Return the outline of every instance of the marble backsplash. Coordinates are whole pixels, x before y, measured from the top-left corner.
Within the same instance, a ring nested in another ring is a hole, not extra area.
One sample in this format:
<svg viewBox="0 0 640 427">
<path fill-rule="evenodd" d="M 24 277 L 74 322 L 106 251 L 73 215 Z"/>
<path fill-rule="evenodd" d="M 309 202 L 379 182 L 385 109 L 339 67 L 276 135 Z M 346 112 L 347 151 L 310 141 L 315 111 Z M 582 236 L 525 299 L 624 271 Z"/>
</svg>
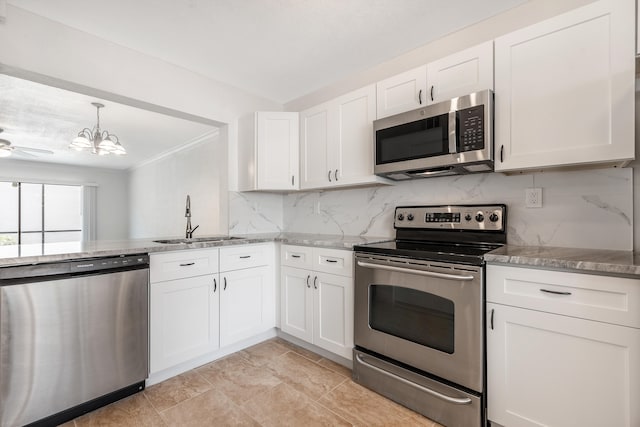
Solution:
<svg viewBox="0 0 640 427">
<path fill-rule="evenodd" d="M 426 179 L 399 183 L 395 185 L 356 189 L 291 193 L 286 195 L 255 193 L 230 193 L 230 233 L 248 233 L 275 231 L 393 237 L 392 218 L 396 205 L 416 205 L 505 203 L 508 208 L 508 244 L 517 245 L 556 246 L 624 250 L 633 250 L 633 168 L 567 172 L 549 172 L 508 176 L 496 173 Z M 526 208 L 524 201 L 524 190 L 531 187 L 543 188 L 543 208 Z"/>
</svg>

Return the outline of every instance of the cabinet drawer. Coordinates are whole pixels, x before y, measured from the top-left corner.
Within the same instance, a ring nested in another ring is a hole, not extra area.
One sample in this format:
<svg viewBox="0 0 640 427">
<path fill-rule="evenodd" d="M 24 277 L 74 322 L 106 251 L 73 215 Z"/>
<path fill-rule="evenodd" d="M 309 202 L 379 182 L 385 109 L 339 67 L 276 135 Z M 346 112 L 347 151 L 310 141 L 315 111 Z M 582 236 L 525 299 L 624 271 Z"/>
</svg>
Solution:
<svg viewBox="0 0 640 427">
<path fill-rule="evenodd" d="M 256 267 L 269 264 L 268 256 L 269 250 L 269 245 L 243 245 L 234 247 L 222 248 L 220 250 L 220 272 Z"/>
<path fill-rule="evenodd" d="M 353 276 L 353 251 L 347 250 L 328 249 L 320 248 L 313 248 L 313 264 L 312 268 L 317 271 L 344 276 L 351 277 Z"/>
<path fill-rule="evenodd" d="M 554 271 L 505 266 L 489 265 L 487 269 L 487 301 L 536 310 L 626 326 L 640 328 L 640 280 L 608 276 Z"/>
<path fill-rule="evenodd" d="M 283 245 L 281 249 L 281 264 L 284 266 L 288 266 L 309 269 L 311 269 L 313 265 L 313 247 L 299 246 Z"/>
<path fill-rule="evenodd" d="M 150 281 L 151 283 L 216 273 L 218 270 L 218 249 L 205 249 L 201 250 L 186 250 L 162 253 L 155 253 L 150 255 Z"/>
</svg>

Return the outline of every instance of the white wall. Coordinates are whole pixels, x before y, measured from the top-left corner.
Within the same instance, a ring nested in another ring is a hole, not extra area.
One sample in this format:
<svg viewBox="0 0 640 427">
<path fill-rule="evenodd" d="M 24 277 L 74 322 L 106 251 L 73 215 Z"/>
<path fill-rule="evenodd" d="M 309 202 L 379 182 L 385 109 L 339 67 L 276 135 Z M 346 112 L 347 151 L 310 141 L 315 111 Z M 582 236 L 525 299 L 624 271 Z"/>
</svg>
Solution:
<svg viewBox="0 0 640 427">
<path fill-rule="evenodd" d="M 190 195 L 192 215 L 192 226 L 200 225 L 193 236 L 228 234 L 227 160 L 226 143 L 217 131 L 199 142 L 130 170 L 129 174 L 130 236 L 134 238 L 184 236 L 186 223 L 185 212 L 186 194 Z"/>
<path fill-rule="evenodd" d="M 37 182 L 59 184 L 97 184 L 96 218 L 97 226 L 97 240 L 113 240 L 126 239 L 128 235 L 128 220 L 129 216 L 128 195 L 128 175 L 126 171 L 100 168 L 94 168 L 8 159 L 1 159 L 0 164 L 0 181 L 14 181 Z"/>
<path fill-rule="evenodd" d="M 292 101 L 284 105 L 285 111 L 300 111 L 331 99 L 348 92 L 451 54 L 516 30 L 589 3 L 596 0 L 531 0 L 517 7 L 441 38 L 376 66 L 351 75 L 331 85 Z"/>
<path fill-rule="evenodd" d="M 244 114 L 259 110 L 278 111 L 283 107 L 279 104 L 247 93 L 239 89 L 204 77 L 196 73 L 63 25 L 8 4 L 6 22 L 0 23 L 0 71 L 52 85 L 123 103 L 167 113 L 169 109 L 216 121 L 227 128 L 224 134 L 229 136 L 230 187 L 235 188 L 236 172 L 237 119 Z"/>
</svg>

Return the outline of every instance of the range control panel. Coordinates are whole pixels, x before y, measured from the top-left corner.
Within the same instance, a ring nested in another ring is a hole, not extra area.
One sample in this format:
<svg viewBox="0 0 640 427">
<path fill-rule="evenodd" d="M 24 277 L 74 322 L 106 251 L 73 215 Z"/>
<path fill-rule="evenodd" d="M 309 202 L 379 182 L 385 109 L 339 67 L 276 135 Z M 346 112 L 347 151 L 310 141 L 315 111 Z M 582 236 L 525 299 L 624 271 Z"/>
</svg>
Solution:
<svg viewBox="0 0 640 427">
<path fill-rule="evenodd" d="M 504 231 L 506 212 L 506 205 L 447 205 L 443 206 L 400 206 L 395 208 L 394 228 L 435 229 L 453 229 L 479 231 Z"/>
</svg>

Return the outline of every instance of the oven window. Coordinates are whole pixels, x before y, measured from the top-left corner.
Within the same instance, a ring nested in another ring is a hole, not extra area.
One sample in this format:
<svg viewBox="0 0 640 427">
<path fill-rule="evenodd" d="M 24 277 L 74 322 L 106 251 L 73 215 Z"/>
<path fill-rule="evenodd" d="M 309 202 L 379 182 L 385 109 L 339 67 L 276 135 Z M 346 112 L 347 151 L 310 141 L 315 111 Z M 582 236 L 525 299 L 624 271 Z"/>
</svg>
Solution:
<svg viewBox="0 0 640 427">
<path fill-rule="evenodd" d="M 446 114 L 376 131 L 376 165 L 441 155 L 449 153 L 448 142 L 448 115 Z"/>
<path fill-rule="evenodd" d="M 395 286 L 372 284 L 370 288 L 369 297 L 369 325 L 373 329 L 438 350 L 451 354 L 454 352 L 454 305 L 453 301 L 426 292 Z"/>
</svg>

